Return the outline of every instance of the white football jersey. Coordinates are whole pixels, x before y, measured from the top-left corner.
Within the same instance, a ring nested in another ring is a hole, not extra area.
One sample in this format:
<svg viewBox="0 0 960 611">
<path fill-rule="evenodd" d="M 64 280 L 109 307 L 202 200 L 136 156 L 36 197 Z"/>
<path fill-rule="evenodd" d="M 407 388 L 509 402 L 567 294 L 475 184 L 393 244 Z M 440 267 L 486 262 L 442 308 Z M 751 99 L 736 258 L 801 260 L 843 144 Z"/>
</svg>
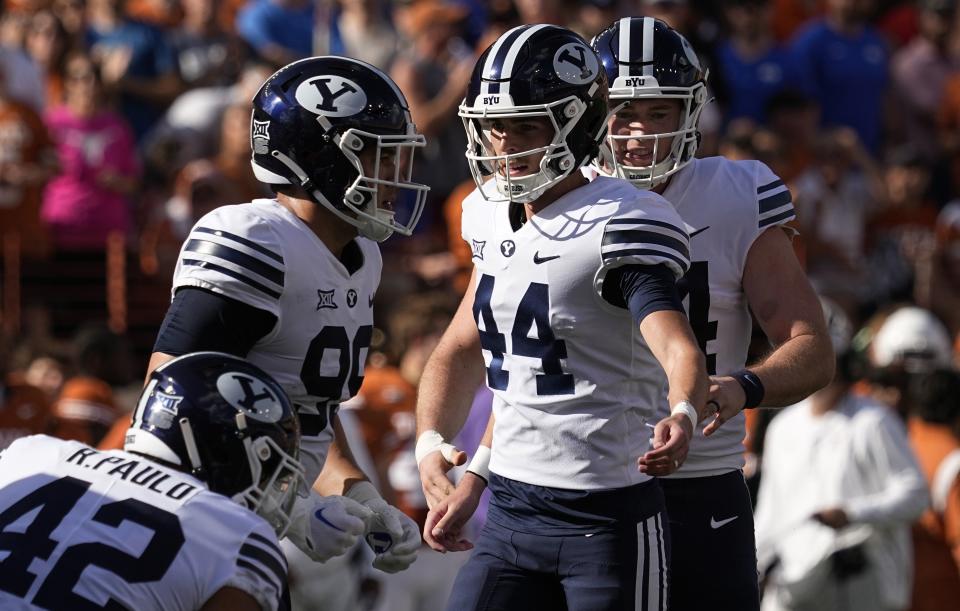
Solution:
<svg viewBox="0 0 960 611">
<path fill-rule="evenodd" d="M 80 443 L 39 435 L 19 439 L 0 454 L 0 609 L 68 609 L 119 608 L 162 611 L 197 610 L 222 587 L 233 587 L 248 593 L 265 609 L 278 609 L 286 583 L 287 567 L 274 532 L 265 520 L 224 496 L 210 491 L 196 478 L 120 450 L 101 452 Z"/>
<path fill-rule="evenodd" d="M 184 286 L 197 287 L 215 292 L 270 312 L 278 318 L 275 326 L 245 357 L 275 377 L 295 404 L 303 429 L 300 459 L 305 468 L 307 481 L 312 483 L 322 468 L 333 434 L 328 417 L 340 402 L 354 396 L 360 388 L 373 328 L 373 302 L 383 265 L 377 244 L 359 236 L 354 241 L 359 268 L 351 272 L 321 241 L 307 225 L 275 200 L 261 199 L 251 203 L 218 208 L 199 220 L 182 246 L 173 281 L 173 293 Z"/>
<path fill-rule="evenodd" d="M 475 190 L 463 203 L 462 235 L 472 249 L 477 281 L 474 306 L 487 372 L 487 383 L 494 392 L 495 438 L 490 468 L 499 475 L 530 484 L 569 489 L 621 488 L 649 479 L 637 469 L 636 460 L 649 449 L 651 429 L 647 424 L 660 400 L 666 380 L 662 369 L 644 342 L 629 310 L 611 305 L 601 297 L 602 280 L 609 270 L 627 264 L 666 264 L 679 278 L 688 267 L 688 241 L 678 214 L 656 193 L 638 191 L 622 179 L 600 178 L 559 198 L 514 232 L 509 219 L 509 204 L 488 202 Z"/>
<path fill-rule="evenodd" d="M 672 177 L 663 195 L 675 208 L 685 223 L 690 237 L 691 267 L 679 284 L 692 329 L 706 357 L 708 373 L 723 375 L 742 369 L 745 365 L 751 334 L 751 317 L 742 285 L 742 278 L 747 255 L 756 238 L 769 228 L 782 225 L 795 218 L 791 195 L 784 183 L 764 164 L 758 161 L 733 161 L 718 156 L 693 161 Z M 709 437 L 703 437 L 702 430 L 713 418 L 708 418 L 701 423 L 684 464 L 673 477 L 696 477 L 722 474 L 743 467 L 743 441 L 745 434 L 745 416 L 741 412 Z M 670 408 L 665 398 L 660 405 L 660 416 L 666 416 Z"/>
</svg>

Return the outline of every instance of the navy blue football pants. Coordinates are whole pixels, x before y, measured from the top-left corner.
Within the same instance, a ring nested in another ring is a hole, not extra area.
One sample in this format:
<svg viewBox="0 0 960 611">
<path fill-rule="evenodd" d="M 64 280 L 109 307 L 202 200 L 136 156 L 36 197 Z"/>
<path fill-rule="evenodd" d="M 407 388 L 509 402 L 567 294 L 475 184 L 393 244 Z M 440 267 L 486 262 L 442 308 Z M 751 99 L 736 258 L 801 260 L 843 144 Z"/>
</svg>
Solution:
<svg viewBox="0 0 960 611">
<path fill-rule="evenodd" d="M 671 587 L 669 593 L 670 611 L 759 611 L 759 599 L 753 515 L 749 493 L 741 472 L 734 471 L 720 476 L 697 478 L 659 479 L 668 510 L 671 541 Z"/>
<path fill-rule="evenodd" d="M 670 542 L 659 489 L 652 485 L 651 492 L 656 494 L 658 509 L 639 521 L 602 527 L 591 533 L 555 535 L 547 525 L 540 533 L 523 532 L 489 519 L 480 533 L 471 557 L 458 574 L 446 610 L 455 611 L 665 611 L 669 585 L 667 569 L 670 553 Z"/>
</svg>

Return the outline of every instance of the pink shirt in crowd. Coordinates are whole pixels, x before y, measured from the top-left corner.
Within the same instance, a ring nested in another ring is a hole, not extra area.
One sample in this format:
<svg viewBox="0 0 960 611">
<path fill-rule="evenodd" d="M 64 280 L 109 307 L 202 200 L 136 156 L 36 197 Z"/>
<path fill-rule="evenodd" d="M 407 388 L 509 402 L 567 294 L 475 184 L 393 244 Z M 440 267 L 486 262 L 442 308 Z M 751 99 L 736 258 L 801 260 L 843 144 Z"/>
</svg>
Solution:
<svg viewBox="0 0 960 611">
<path fill-rule="evenodd" d="M 71 249 L 102 249 L 110 232 L 118 231 L 127 234 L 131 224 L 130 206 L 125 196 L 98 185 L 95 178 L 105 170 L 126 176 L 138 175 L 140 169 L 133 135 L 128 125 L 119 115 L 106 111 L 89 118 L 76 117 L 65 107 L 58 107 L 46 112 L 45 121 L 57 148 L 61 165 L 61 173 L 48 184 L 45 191 L 41 215 L 50 228 L 57 247 Z"/>
</svg>

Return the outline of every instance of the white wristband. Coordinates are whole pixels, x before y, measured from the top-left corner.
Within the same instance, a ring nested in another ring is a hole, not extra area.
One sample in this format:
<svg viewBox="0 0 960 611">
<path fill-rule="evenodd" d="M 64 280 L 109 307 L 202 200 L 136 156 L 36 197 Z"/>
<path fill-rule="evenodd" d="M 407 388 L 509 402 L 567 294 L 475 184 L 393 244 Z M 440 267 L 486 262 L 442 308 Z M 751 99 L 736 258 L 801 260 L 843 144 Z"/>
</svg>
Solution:
<svg viewBox="0 0 960 611">
<path fill-rule="evenodd" d="M 361 504 L 364 504 L 373 499 L 381 499 L 382 497 L 370 481 L 360 481 L 353 485 L 345 492 L 345 496 Z"/>
<path fill-rule="evenodd" d="M 691 422 L 694 432 L 696 431 L 698 423 L 698 415 L 693 405 L 689 401 L 683 400 L 674 405 L 671 410 L 671 415 L 675 415 L 681 413 L 688 417 Z"/>
<path fill-rule="evenodd" d="M 415 456 L 418 466 L 427 455 L 435 451 L 440 451 L 445 460 L 453 464 L 453 454 L 459 450 L 456 447 L 446 442 L 440 433 L 434 430 L 427 430 L 418 437 L 415 450 Z"/>
<path fill-rule="evenodd" d="M 467 471 L 474 473 L 485 481 L 489 482 L 490 471 L 489 466 L 491 451 L 489 447 L 483 445 L 479 445 L 472 459 L 467 468 Z"/>
</svg>

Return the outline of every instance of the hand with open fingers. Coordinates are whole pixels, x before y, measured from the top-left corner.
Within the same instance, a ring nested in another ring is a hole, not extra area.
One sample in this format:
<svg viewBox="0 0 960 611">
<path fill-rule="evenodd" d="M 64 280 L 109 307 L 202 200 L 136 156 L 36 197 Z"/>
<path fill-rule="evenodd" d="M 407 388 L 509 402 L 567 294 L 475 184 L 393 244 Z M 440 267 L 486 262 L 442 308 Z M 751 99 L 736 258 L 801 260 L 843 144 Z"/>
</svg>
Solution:
<svg viewBox="0 0 960 611">
<path fill-rule="evenodd" d="M 428 507 L 432 508 L 438 503 L 453 493 L 455 487 L 452 481 L 448 478 L 447 474 L 451 468 L 464 464 L 467 459 L 467 454 L 451 446 L 454 451 L 450 454 L 449 459 L 439 450 L 428 454 L 418 463 L 422 488 L 428 503 Z"/>
<path fill-rule="evenodd" d="M 475 512 L 486 484 L 483 479 L 471 473 L 467 473 L 452 494 L 443 500 L 429 511 L 425 524 L 424 539 L 431 548 L 439 552 L 456 551 L 466 551 L 474 548 L 473 543 L 461 536 L 463 528 Z"/>
<path fill-rule="evenodd" d="M 376 553 L 372 563 L 373 567 L 388 573 L 394 573 L 407 569 L 416 559 L 417 552 L 421 545 L 421 539 L 418 524 L 398 509 L 388 504 L 381 498 L 374 498 L 362 504 L 372 512 L 366 536 L 366 543 Z"/>
<path fill-rule="evenodd" d="M 652 444 L 653 448 L 638 459 L 638 467 L 641 472 L 653 476 L 663 476 L 668 475 L 678 470 L 685 460 L 693 434 L 693 428 L 690 419 L 681 412 L 667 417 L 658 422 L 654 429 Z"/>
<path fill-rule="evenodd" d="M 704 429 L 704 436 L 710 436 L 726 422 L 742 411 L 746 398 L 744 390 L 736 380 L 729 376 L 711 376 L 707 402 L 709 408 L 716 410 L 716 415 Z"/>
<path fill-rule="evenodd" d="M 291 515 L 291 525 L 287 533 L 287 538 L 309 557 L 315 561 L 322 562 L 343 554 L 352 548 L 367 529 L 367 523 L 373 515 L 371 510 L 351 499 L 341 496 L 321 496 L 313 492 L 307 497 L 297 499 Z"/>
</svg>

